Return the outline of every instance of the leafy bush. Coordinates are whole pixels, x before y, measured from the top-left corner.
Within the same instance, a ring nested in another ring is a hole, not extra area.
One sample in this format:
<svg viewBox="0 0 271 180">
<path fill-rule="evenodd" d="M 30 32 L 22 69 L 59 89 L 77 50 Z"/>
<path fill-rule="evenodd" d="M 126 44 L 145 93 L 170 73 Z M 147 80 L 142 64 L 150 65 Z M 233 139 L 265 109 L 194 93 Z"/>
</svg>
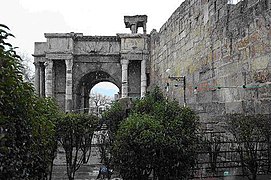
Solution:
<svg viewBox="0 0 271 180">
<path fill-rule="evenodd" d="M 54 137 L 54 124 L 53 122 L 58 113 L 56 104 L 52 101 L 48 99 L 40 99 L 35 96 L 33 86 L 29 83 L 23 82 L 22 72 L 21 71 L 21 60 L 12 45 L 6 42 L 7 38 L 14 36 L 7 31 L 9 31 L 8 27 L 0 24 L 0 177 L 6 179 L 43 179 L 48 175 L 50 170 L 49 167 L 54 149 L 55 140 Z"/>
<path fill-rule="evenodd" d="M 197 146 L 198 138 L 196 134 L 198 126 L 198 118 L 192 110 L 188 108 L 179 106 L 177 102 L 172 102 L 165 99 L 159 89 L 157 87 L 143 99 L 136 102 L 132 111 L 131 116 L 121 124 L 117 134 L 116 142 L 114 144 L 113 158 L 114 158 L 115 166 L 119 168 L 121 175 L 126 179 L 137 178 L 133 175 L 135 171 L 137 175 L 142 175 L 142 179 L 146 179 L 150 171 L 152 171 L 155 178 L 164 179 L 185 179 L 189 175 L 189 171 L 195 164 L 196 155 L 195 151 Z M 144 137 L 141 136 L 141 133 L 154 136 L 152 137 L 148 137 L 151 141 L 145 141 Z M 157 127 L 158 129 L 150 129 L 150 127 Z M 141 141 L 142 144 L 134 143 Z M 128 160 L 133 158 L 133 162 Z M 153 140 L 154 137 L 158 139 Z M 127 161 L 130 163 L 125 163 Z"/>
<path fill-rule="evenodd" d="M 115 135 L 118 129 L 121 122 L 122 121 L 127 117 L 126 109 L 123 103 L 124 102 L 117 102 L 113 103 L 110 109 L 104 112 L 103 116 L 102 118 L 108 127 L 108 130 L 110 142 L 111 143 L 114 141 L 115 137 Z"/>
<path fill-rule="evenodd" d="M 133 114 L 126 120 L 122 122 L 119 130 L 117 134 L 116 139 L 113 150 L 114 160 L 117 168 L 124 179 L 148 179 L 149 176 L 156 161 L 156 151 L 161 145 L 160 143 L 164 141 L 163 126 L 151 116 L 147 115 Z"/>
<path fill-rule="evenodd" d="M 64 114 L 57 124 L 57 134 L 58 140 L 61 144 L 64 149 L 66 154 L 66 158 L 67 172 L 69 180 L 74 179 L 75 172 L 79 169 L 80 165 L 85 161 L 85 157 L 90 155 L 91 151 L 91 143 L 94 132 L 96 130 L 98 123 L 98 119 L 95 115 L 77 114 Z M 90 153 L 87 156 L 86 153 Z"/>
</svg>

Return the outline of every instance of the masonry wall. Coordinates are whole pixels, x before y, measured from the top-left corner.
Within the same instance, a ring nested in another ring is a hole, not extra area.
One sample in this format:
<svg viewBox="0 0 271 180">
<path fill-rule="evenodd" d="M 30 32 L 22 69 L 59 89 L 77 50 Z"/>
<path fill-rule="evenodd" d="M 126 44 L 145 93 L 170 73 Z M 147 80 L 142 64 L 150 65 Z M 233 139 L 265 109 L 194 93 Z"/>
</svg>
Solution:
<svg viewBox="0 0 271 180">
<path fill-rule="evenodd" d="M 54 71 L 53 69 L 54 75 L 54 94 L 57 102 L 61 110 L 65 111 L 65 99 L 66 75 L 66 69 L 65 60 L 55 60 L 54 63 Z"/>
<path fill-rule="evenodd" d="M 129 97 L 133 98 L 137 98 L 140 97 L 141 78 L 137 78 L 141 76 L 141 61 L 132 60 L 129 62 L 128 69 L 128 73 L 129 75 L 128 80 L 129 88 L 128 93 L 129 91 Z"/>
<path fill-rule="evenodd" d="M 182 104 L 184 100 L 183 95 L 183 86 L 182 82 L 169 81 L 166 70 L 171 68 L 171 76 L 186 76 L 186 83 L 185 97 L 189 106 L 196 110 L 200 115 L 202 121 L 212 121 L 227 113 L 247 113 L 251 114 L 255 113 L 270 114 L 271 110 L 271 77 L 270 73 L 271 69 L 271 25 L 270 0 L 244 0 L 235 5 L 227 4 L 227 0 L 186 0 L 176 10 L 162 27 L 158 33 L 155 29 L 151 33 L 151 40 L 150 77 L 151 86 L 158 85 L 170 98 L 174 98 Z M 168 92 L 164 87 L 169 83 Z"/>
</svg>

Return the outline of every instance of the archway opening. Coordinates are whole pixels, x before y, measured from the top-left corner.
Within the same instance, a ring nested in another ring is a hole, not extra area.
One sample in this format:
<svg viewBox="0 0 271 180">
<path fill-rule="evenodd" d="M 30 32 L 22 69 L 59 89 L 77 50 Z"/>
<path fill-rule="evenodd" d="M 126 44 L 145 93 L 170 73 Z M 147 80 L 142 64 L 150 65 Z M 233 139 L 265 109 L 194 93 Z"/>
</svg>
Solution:
<svg viewBox="0 0 271 180">
<path fill-rule="evenodd" d="M 120 91 L 118 87 L 114 84 L 110 82 L 100 82 L 91 88 L 89 96 L 89 113 L 95 114 L 99 116 L 106 110 L 110 108 L 112 103 L 118 99 L 119 97 Z"/>
<path fill-rule="evenodd" d="M 92 102 L 89 102 L 94 99 L 93 95 L 95 91 L 98 96 L 98 98 L 105 96 L 107 96 L 106 100 L 107 99 L 111 99 L 106 101 L 108 105 L 109 103 L 107 102 L 111 102 L 116 99 L 117 95 L 120 90 L 121 82 L 111 75 L 104 71 L 92 71 L 82 76 L 78 82 L 75 87 L 76 88 L 75 92 L 75 100 L 76 104 L 75 105 L 74 112 L 88 113 L 92 113 L 93 111 Z M 104 100 L 103 103 L 98 102 L 96 105 L 97 106 L 104 104 Z"/>
</svg>

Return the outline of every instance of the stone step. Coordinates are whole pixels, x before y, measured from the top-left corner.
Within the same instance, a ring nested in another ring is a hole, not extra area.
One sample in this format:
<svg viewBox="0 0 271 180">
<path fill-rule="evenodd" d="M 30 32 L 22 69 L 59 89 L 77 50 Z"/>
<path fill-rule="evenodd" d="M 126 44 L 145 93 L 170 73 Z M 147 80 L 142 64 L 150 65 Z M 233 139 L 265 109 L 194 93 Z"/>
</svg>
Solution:
<svg viewBox="0 0 271 180">
<path fill-rule="evenodd" d="M 87 180 L 94 179 L 98 176 L 100 164 L 96 164 L 98 165 L 81 165 L 81 167 L 76 171 L 75 176 L 75 180 Z M 53 166 L 53 170 L 52 179 L 55 180 L 65 180 L 69 178 L 67 176 L 66 165 L 55 165 Z"/>
</svg>

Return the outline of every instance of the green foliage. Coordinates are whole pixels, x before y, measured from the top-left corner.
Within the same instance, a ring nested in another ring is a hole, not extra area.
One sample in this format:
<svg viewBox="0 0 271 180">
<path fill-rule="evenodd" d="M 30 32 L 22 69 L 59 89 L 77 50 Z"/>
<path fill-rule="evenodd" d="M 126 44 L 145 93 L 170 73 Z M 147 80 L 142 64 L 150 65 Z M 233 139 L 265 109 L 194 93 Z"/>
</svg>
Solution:
<svg viewBox="0 0 271 180">
<path fill-rule="evenodd" d="M 162 93 L 158 87 L 155 87 L 153 91 L 149 92 L 148 93 L 143 99 L 139 100 L 136 101 L 134 105 L 133 111 L 135 112 L 147 114 L 155 114 L 154 111 L 162 105 L 161 103 L 165 102 L 165 98 L 164 98 Z"/>
<path fill-rule="evenodd" d="M 68 177 L 70 180 L 74 179 L 75 172 L 79 169 L 80 165 L 84 162 L 85 154 L 86 152 L 91 153 L 91 143 L 94 132 L 96 130 L 98 123 L 98 119 L 96 116 L 83 114 L 64 114 L 57 124 L 57 134 L 58 140 L 61 144 L 65 151 L 66 155 L 67 171 Z"/>
<path fill-rule="evenodd" d="M 121 171 L 121 175 L 127 177 L 136 170 L 139 175 L 145 174 L 147 176 L 149 171 L 153 169 L 154 177 L 161 179 L 185 179 L 189 174 L 189 170 L 195 165 L 195 152 L 198 139 L 196 133 L 198 125 L 198 118 L 192 110 L 188 108 L 180 107 L 176 102 L 172 102 L 165 99 L 159 89 L 155 87 L 154 91 L 150 92 L 145 98 L 136 102 L 132 111 L 132 115 L 128 118 L 128 122 L 124 121 L 121 125 L 117 134 L 117 140 L 114 145 L 113 157 L 116 159 L 115 164 Z M 133 159 L 133 155 L 137 157 L 133 164 L 130 160 L 128 164 L 124 163 L 124 161 L 128 161 L 129 158 Z M 140 136 L 142 132 L 147 135 L 150 141 L 146 141 L 145 136 Z M 159 129 L 152 129 L 150 135 L 148 129 L 151 127 L 156 127 Z M 145 145 L 133 143 L 135 141 L 140 142 Z M 147 127 L 141 126 L 140 125 L 145 123 Z M 150 120 L 151 126 L 146 122 Z M 126 169 L 126 175 L 124 172 L 122 169 Z M 144 119 L 142 123 L 140 119 Z M 118 150 L 122 150 L 119 154 Z M 128 143 L 129 146 L 124 145 Z M 151 156 L 153 158 L 146 158 Z M 130 177 L 124 179 L 130 179 Z M 146 168 L 145 171 L 142 169 Z M 149 162 L 144 162 L 148 160 Z"/>
<path fill-rule="evenodd" d="M 33 103 L 33 89 L 29 84 L 23 83 L 21 74 L 19 70 L 20 66 L 20 60 L 13 49 L 11 44 L 5 42 L 9 36 L 14 36 L 7 32 L 8 28 L 4 25 L 0 25 L 0 109 L 1 145 L 0 149 L 1 157 L 0 163 L 1 169 L 0 176 L 8 179 L 13 177 L 20 179 L 28 177 L 29 169 L 31 166 L 31 157 L 29 157 L 31 150 L 29 145 L 33 143 L 31 136 L 32 127 L 28 119 L 33 109 L 32 105 Z"/>
<path fill-rule="evenodd" d="M 112 158 L 111 157 L 111 149 L 114 142 L 117 131 L 119 128 L 120 124 L 128 115 L 128 111 L 131 105 L 131 103 L 130 99 L 122 99 L 117 102 L 113 103 L 110 109 L 106 111 L 102 114 L 102 121 L 107 125 L 108 129 L 107 134 L 108 136 L 101 135 L 100 139 L 99 140 L 99 148 L 101 156 L 101 161 L 108 167 L 110 167 Z"/>
<path fill-rule="evenodd" d="M 31 148 L 33 150 L 33 155 L 36 159 L 34 166 L 35 177 L 40 177 L 40 179 L 51 176 L 52 171 L 53 161 L 56 155 L 57 148 L 56 129 L 56 124 L 60 117 L 60 112 L 58 107 L 56 103 L 53 99 L 49 98 L 37 98 L 33 105 L 35 110 L 32 120 L 32 137 L 34 142 Z"/>
<path fill-rule="evenodd" d="M 44 179 L 49 172 L 49 161 L 53 158 L 49 155 L 54 151 L 52 147 L 54 143 L 54 129 L 53 120 L 57 115 L 57 107 L 51 100 L 45 99 L 40 99 L 35 96 L 33 88 L 31 84 L 23 82 L 21 67 L 21 60 L 12 46 L 12 45 L 6 42 L 7 39 L 14 36 L 8 32 L 9 29 L 4 25 L 0 25 L 0 177 L 7 179 Z"/>
<path fill-rule="evenodd" d="M 103 117 L 102 117 L 106 124 L 107 124 L 108 128 L 108 130 L 110 142 L 113 142 L 114 138 L 115 140 L 115 135 L 118 129 L 121 122 L 122 121 L 127 117 L 126 110 L 122 103 L 120 102 L 116 102 L 112 104 L 111 108 L 107 111 L 104 112 Z"/>
<path fill-rule="evenodd" d="M 163 128 L 161 124 L 150 116 L 146 115 L 134 114 L 125 121 L 121 122 L 121 127 L 117 134 L 116 139 L 114 146 L 113 151 L 116 167 L 124 179 L 129 179 L 133 180 L 140 179 L 147 179 L 151 172 L 155 162 L 156 151 L 161 145 L 160 143 L 164 141 Z"/>
</svg>

